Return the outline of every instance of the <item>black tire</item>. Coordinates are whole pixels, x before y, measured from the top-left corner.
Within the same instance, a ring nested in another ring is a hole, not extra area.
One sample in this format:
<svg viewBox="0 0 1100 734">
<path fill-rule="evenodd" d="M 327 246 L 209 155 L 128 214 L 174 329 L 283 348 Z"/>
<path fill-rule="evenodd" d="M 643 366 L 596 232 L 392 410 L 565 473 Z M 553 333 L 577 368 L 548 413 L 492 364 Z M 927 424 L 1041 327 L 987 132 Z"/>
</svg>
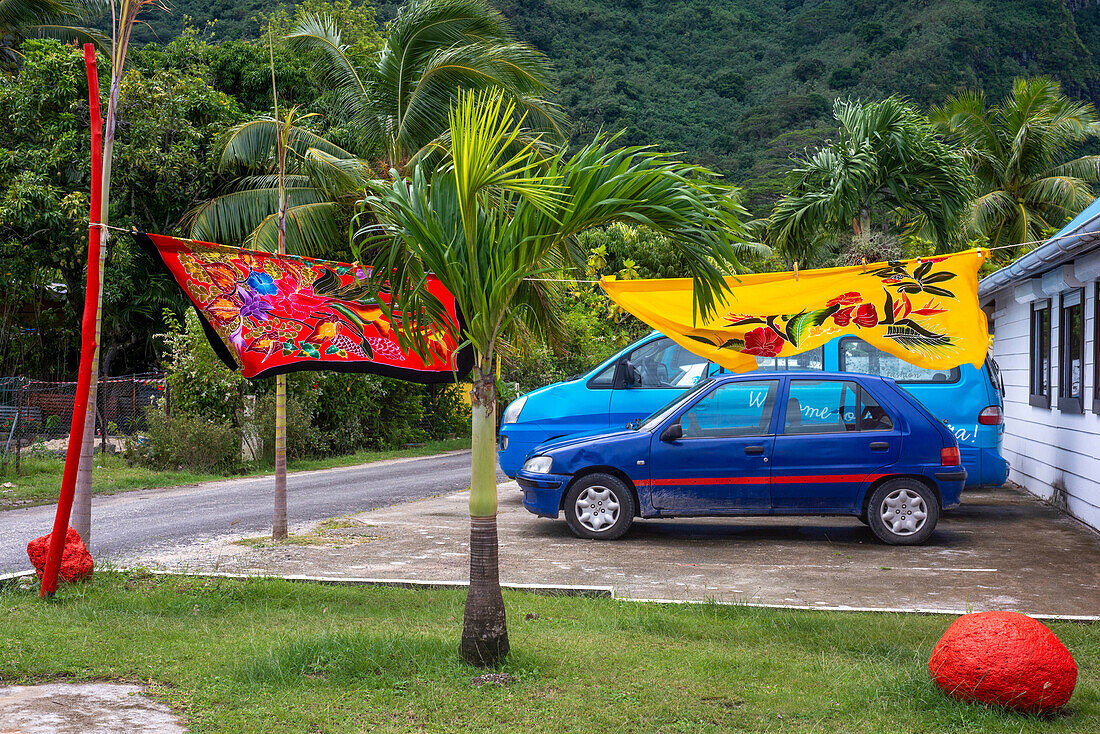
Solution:
<svg viewBox="0 0 1100 734">
<path fill-rule="evenodd" d="M 635 512 L 635 503 L 633 493 L 623 481 L 609 474 L 595 473 L 584 476 L 573 483 L 566 495 L 564 503 L 564 514 L 569 528 L 577 537 L 589 539 L 614 540 L 625 534 L 632 524 Z M 591 515 L 582 512 L 578 505 L 584 497 Z"/>
<path fill-rule="evenodd" d="M 875 536 L 885 543 L 893 545 L 919 545 L 926 541 L 934 530 L 940 516 L 940 505 L 935 493 L 920 481 L 913 479 L 899 478 L 885 482 L 875 489 L 868 504 L 867 513 L 867 522 Z M 922 521 L 911 516 L 922 512 L 926 515 Z M 883 515 L 897 519 L 889 524 Z"/>
</svg>

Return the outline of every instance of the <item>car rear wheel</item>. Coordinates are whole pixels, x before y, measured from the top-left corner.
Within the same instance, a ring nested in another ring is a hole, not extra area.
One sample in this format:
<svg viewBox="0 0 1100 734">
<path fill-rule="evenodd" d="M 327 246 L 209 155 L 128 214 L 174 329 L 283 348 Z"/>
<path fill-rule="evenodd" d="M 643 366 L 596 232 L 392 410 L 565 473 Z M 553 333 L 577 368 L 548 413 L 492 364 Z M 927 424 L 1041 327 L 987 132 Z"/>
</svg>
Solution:
<svg viewBox="0 0 1100 734">
<path fill-rule="evenodd" d="M 895 545 L 917 545 L 923 543 L 934 531 L 940 512 L 939 503 L 934 493 L 924 484 L 916 480 L 902 478 L 888 481 L 879 486 L 872 495 L 867 510 L 867 521 L 874 534 L 885 543 Z"/>
<path fill-rule="evenodd" d="M 565 518 L 570 529 L 578 537 L 592 539 L 610 540 L 620 538 L 631 526 L 635 512 L 635 504 L 632 492 L 620 479 L 608 474 L 597 473 L 585 476 L 573 483 L 565 498 Z"/>
</svg>

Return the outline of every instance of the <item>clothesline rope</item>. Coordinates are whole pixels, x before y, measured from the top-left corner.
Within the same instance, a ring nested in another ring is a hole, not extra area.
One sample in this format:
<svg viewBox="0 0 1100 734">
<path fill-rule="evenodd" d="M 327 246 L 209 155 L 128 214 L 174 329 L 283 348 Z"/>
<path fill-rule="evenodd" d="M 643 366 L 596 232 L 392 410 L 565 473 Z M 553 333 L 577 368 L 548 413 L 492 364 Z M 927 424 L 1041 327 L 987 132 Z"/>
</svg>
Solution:
<svg viewBox="0 0 1100 734">
<path fill-rule="evenodd" d="M 1055 241 L 1080 236 L 1080 233 L 1074 233 L 1051 237 L 1044 240 L 1037 240 L 986 248 L 990 251 L 1044 244 Z M 597 284 L 599 280 L 586 280 L 562 278 L 540 278 L 530 277 L 523 279 L 529 281 L 556 282 L 586 284 Z M 136 235 L 137 230 L 124 228 L 102 223 L 89 223 L 89 226 Z M 177 237 L 188 242 L 198 242 L 189 238 Z"/>
</svg>

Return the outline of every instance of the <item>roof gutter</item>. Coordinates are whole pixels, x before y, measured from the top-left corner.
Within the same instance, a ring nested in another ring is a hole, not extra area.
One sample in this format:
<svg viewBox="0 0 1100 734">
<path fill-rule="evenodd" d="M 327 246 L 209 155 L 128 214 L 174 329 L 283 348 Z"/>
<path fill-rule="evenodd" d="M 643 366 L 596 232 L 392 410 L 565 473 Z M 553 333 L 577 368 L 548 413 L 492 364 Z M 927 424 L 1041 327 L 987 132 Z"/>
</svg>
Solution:
<svg viewBox="0 0 1100 734">
<path fill-rule="evenodd" d="M 979 298 L 984 297 L 1020 279 L 1040 274 L 1090 246 L 1100 243 L 1100 232 L 1098 227 L 1089 227 L 1100 220 L 1100 212 L 1083 222 L 1070 233 L 1059 233 L 1039 247 L 1026 254 L 1011 264 L 1000 269 L 980 280 L 978 291 Z"/>
</svg>

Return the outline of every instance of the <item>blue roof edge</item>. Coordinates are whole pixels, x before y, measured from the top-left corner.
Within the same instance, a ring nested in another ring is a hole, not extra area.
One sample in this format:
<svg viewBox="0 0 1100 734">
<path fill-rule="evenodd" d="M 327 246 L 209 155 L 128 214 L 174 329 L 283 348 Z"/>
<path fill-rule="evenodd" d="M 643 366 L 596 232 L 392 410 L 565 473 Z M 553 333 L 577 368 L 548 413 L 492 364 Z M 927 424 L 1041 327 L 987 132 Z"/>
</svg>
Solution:
<svg viewBox="0 0 1100 734">
<path fill-rule="evenodd" d="M 1100 243 L 1100 198 L 1097 198 L 1071 221 L 1043 244 L 1024 255 L 1012 263 L 988 275 L 979 282 L 978 297 L 984 297 L 1002 288 L 1016 280 L 1040 274 L 1087 249 Z"/>
</svg>

